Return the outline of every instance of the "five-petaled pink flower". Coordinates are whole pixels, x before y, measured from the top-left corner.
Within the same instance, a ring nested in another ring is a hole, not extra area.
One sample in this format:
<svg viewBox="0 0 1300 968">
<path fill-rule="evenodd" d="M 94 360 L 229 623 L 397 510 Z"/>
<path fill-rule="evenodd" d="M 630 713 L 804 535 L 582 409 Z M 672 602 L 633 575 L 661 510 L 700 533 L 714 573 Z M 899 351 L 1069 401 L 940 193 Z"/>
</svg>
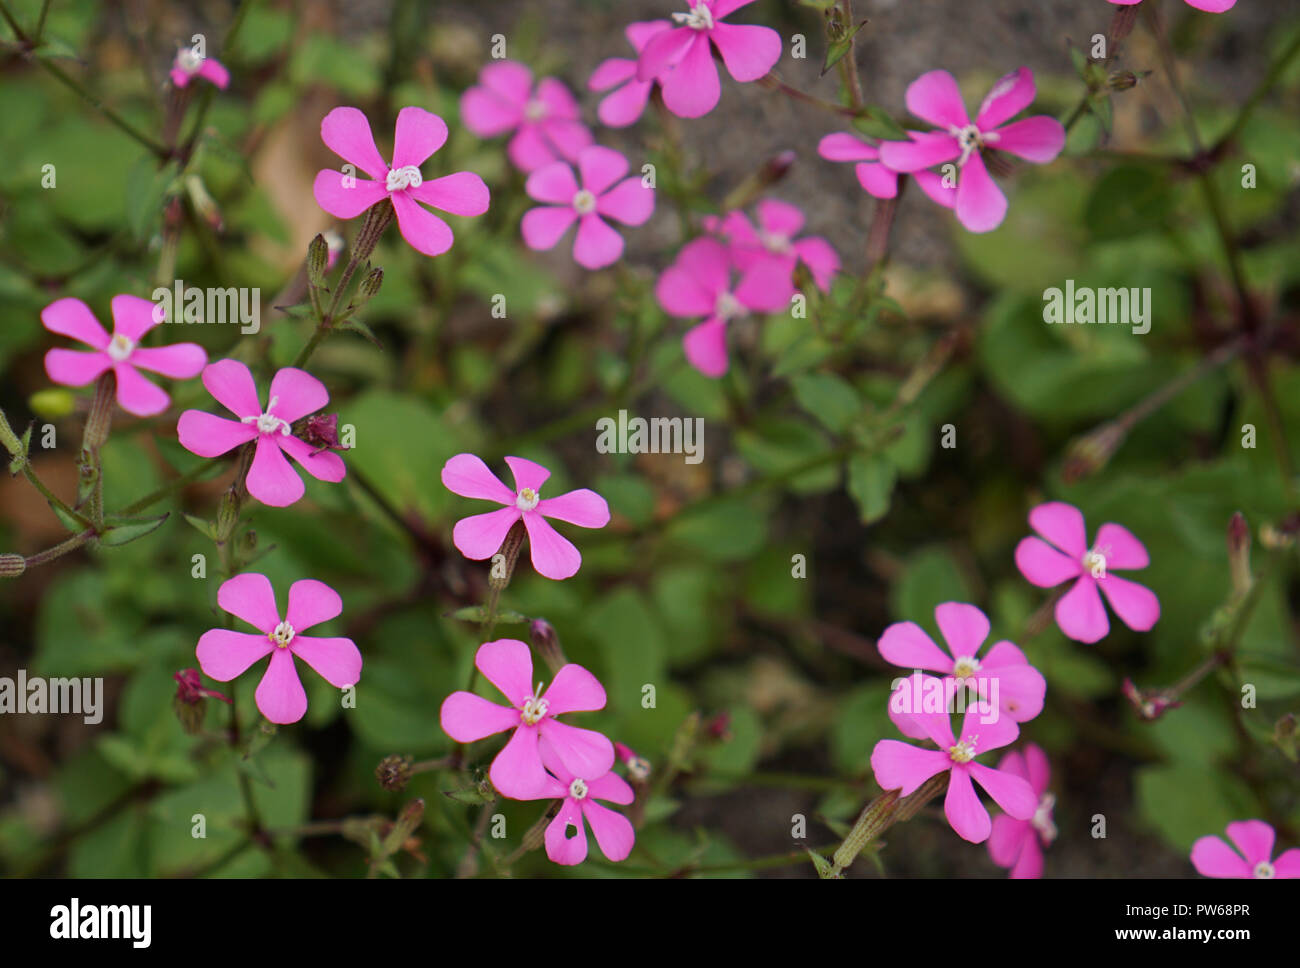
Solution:
<svg viewBox="0 0 1300 968">
<path fill-rule="evenodd" d="M 480 72 L 478 85 L 470 88 L 462 95 L 460 107 L 463 124 L 478 137 L 490 138 L 514 131 L 507 148 L 507 156 L 516 167 L 526 173 L 559 159 L 575 160 L 581 149 L 592 143 L 591 133 L 581 120 L 579 106 L 567 87 L 554 77 L 541 78 L 534 89 L 532 72 L 523 64 L 511 60 L 486 65 Z"/>
<path fill-rule="evenodd" d="M 990 816 L 973 788 L 972 780 L 978 783 L 1006 813 L 1016 819 L 1029 820 L 1037 808 L 1038 798 L 1030 784 L 1022 777 L 974 762 L 975 756 L 1010 744 L 1018 734 L 1018 726 L 1007 716 L 997 716 L 993 722 L 983 723 L 977 705 L 968 705 L 964 715 L 960 739 L 954 738 L 949 713 L 920 713 L 913 717 L 939 749 L 925 749 L 894 740 L 880 740 L 871 754 L 871 765 L 877 781 L 884 790 L 898 789 L 901 796 L 908 796 L 932 777 L 945 771 L 950 772 L 944 812 L 956 834 L 971 842 L 980 844 L 989 837 L 992 827 Z"/>
<path fill-rule="evenodd" d="M 589 824 L 603 854 L 611 861 L 623 861 L 630 853 L 636 839 L 633 826 L 623 815 L 595 802 L 601 800 L 624 805 L 632 803 L 636 796 L 630 785 L 616 773 L 608 772 L 593 779 L 579 777 L 567 768 L 546 738 L 538 743 L 542 762 L 548 771 L 540 791 L 530 799 L 563 799 L 558 813 L 546 829 L 544 839 L 548 856 L 554 863 L 571 866 L 581 863 L 587 857 L 588 847 L 584 823 Z"/>
<path fill-rule="evenodd" d="M 1232 8 L 1237 0 L 1185 0 L 1186 3 L 1196 9 L 1207 12 L 1218 13 L 1224 12 Z M 1141 0 L 1108 0 L 1111 4 L 1120 5 L 1134 5 L 1141 2 Z"/>
<path fill-rule="evenodd" d="M 219 607 L 260 630 L 255 634 L 213 628 L 201 636 L 195 652 L 204 674 L 217 681 L 229 681 L 239 676 L 253 664 L 269 654 L 271 659 L 255 693 L 257 707 L 268 720 L 281 725 L 299 721 L 307 710 L 307 696 L 298 675 L 294 656 L 304 661 L 333 686 L 342 689 L 355 685 L 360 679 L 363 657 L 350 638 L 305 636 L 302 631 L 341 615 L 342 599 L 330 586 L 310 578 L 297 581 L 290 586 L 286 614 L 282 621 L 270 580 L 263 574 L 244 573 L 225 581 L 218 590 Z"/>
<path fill-rule="evenodd" d="M 716 239 L 702 236 L 683 247 L 674 263 L 661 274 L 656 286 L 656 296 L 662 308 L 671 315 L 682 318 L 705 317 L 703 321 L 690 329 L 683 337 L 684 352 L 690 364 L 707 377 L 721 377 L 729 366 L 725 331 L 729 321 L 750 312 L 774 312 L 788 305 L 790 297 L 790 279 L 760 271 L 747 272 L 735 285 L 732 279 L 733 264 L 728 248 Z"/>
<path fill-rule="evenodd" d="M 330 111 L 321 122 L 322 141 L 341 158 L 371 175 L 374 181 L 330 169 L 319 171 L 312 187 L 317 203 L 327 212 L 342 219 L 352 219 L 387 197 L 392 202 L 402 237 L 420 253 L 438 257 L 452 246 L 455 237 L 445 221 L 419 204 L 460 216 L 478 216 L 488 210 L 490 192 L 479 175 L 471 172 L 458 172 L 426 181 L 419 167 L 445 144 L 448 134 L 447 125 L 438 115 L 411 105 L 400 110 L 396 123 L 392 166 L 386 163 L 376 147 L 367 117 L 354 107 L 338 107 Z"/>
<path fill-rule="evenodd" d="M 779 200 L 765 199 L 756 205 L 757 228 L 743 212 L 733 211 L 722 218 L 706 220 L 706 227 L 729 243 L 732 262 L 743 273 L 755 271 L 764 276 L 769 274 L 790 281 L 785 297 L 786 302 L 794 295 L 793 273 L 797 263 L 802 262 L 809 270 L 816 285 L 823 291 L 828 291 L 833 276 L 840 269 L 840 259 L 827 240 L 818 236 L 795 237 L 804 226 L 804 214 L 796 206 Z"/>
<path fill-rule="evenodd" d="M 622 178 L 628 172 L 628 162 L 620 152 L 593 144 L 582 150 L 577 158 L 578 178 L 567 161 L 557 161 L 534 170 L 527 178 L 525 189 L 534 200 L 549 204 L 529 210 L 523 217 L 521 231 L 526 244 L 533 250 L 552 249 L 574 222 L 578 223 L 573 250 L 575 261 L 589 269 L 596 269 L 612 264 L 622 255 L 624 240 L 604 219 L 608 218 L 630 226 L 644 225 L 654 210 L 654 192 L 637 176 Z"/>
<path fill-rule="evenodd" d="M 672 13 L 672 18 L 679 26 L 658 33 L 651 37 L 641 52 L 638 62 L 637 79 L 643 82 L 659 80 L 665 105 L 674 114 L 687 118 L 702 117 L 715 107 L 720 97 L 720 81 L 711 49 L 716 46 L 731 76 L 738 82 L 755 81 L 768 73 L 780 57 L 782 47 L 780 35 L 767 26 L 726 24 L 721 19 L 754 0 L 686 0 L 689 11 Z"/>
<path fill-rule="evenodd" d="M 560 722 L 554 717 L 571 712 L 600 710 L 606 703 L 606 692 L 592 673 L 572 662 L 562 667 L 544 692 L 541 683 L 533 686 L 533 664 L 528 646 L 519 640 L 503 639 L 481 644 L 474 660 L 479 670 L 512 704 L 501 706 L 467 691 L 458 691 L 448 696 L 441 707 L 440 720 L 443 730 L 458 743 L 474 742 L 509 729 L 514 733 L 490 765 L 489 778 L 501 795 L 514 799 L 531 799 L 546 796 L 547 779 L 538 742 L 547 742 L 569 775 L 590 781 L 603 776 L 613 767 L 615 753 L 611 741 L 601 733 Z"/>
<path fill-rule="evenodd" d="M 225 89 L 229 82 L 229 72 L 225 67 L 213 58 L 198 54 L 191 48 L 186 47 L 179 49 L 169 74 L 174 85 L 182 88 L 187 86 L 193 77 L 202 77 L 221 89 Z"/>
<path fill-rule="evenodd" d="M 637 76 L 638 62 L 634 59 L 616 57 L 607 59 L 597 66 L 586 85 L 593 92 L 609 92 L 600 101 L 597 110 L 598 119 L 607 127 L 619 128 L 631 125 L 640 117 L 649 101 L 655 79 L 639 80 Z M 650 38 L 671 27 L 668 21 L 656 20 L 645 22 L 632 22 L 625 29 L 625 36 L 637 55 L 641 53 Z"/>
<path fill-rule="evenodd" d="M 822 158 L 835 162 L 854 162 L 856 176 L 862 188 L 876 198 L 895 198 L 898 190 L 898 173 L 887 167 L 880 161 L 880 149 L 854 134 L 841 132 L 824 136 L 818 144 L 818 153 Z"/>
<path fill-rule="evenodd" d="M 45 358 L 46 372 L 52 381 L 66 386 L 85 386 L 111 368 L 115 373 L 117 401 L 124 410 L 136 416 L 152 416 L 165 410 L 171 402 L 168 394 L 140 374 L 136 367 L 175 379 L 190 379 L 203 369 L 207 360 L 206 352 L 197 344 L 188 342 L 153 348 L 144 348 L 137 345 L 145 333 L 161 321 L 154 303 L 136 296 L 119 294 L 110 301 L 115 330 L 110 338 L 84 302 L 70 297 L 57 300 L 44 308 L 41 314 L 42 323 L 50 332 L 72 338 L 93 347 L 92 352 L 56 348 L 48 351 Z"/>
<path fill-rule="evenodd" d="M 292 434 L 291 424 L 323 408 L 330 398 L 322 382 L 304 370 L 288 367 L 280 369 L 272 379 L 267 407 L 262 408 L 251 372 L 239 361 L 224 359 L 203 369 L 202 381 L 213 397 L 240 419 L 231 420 L 198 410 L 185 410 L 177 425 L 178 438 L 183 447 L 202 457 L 216 457 L 252 440 L 257 442 L 247 478 L 248 493 L 267 506 L 288 507 L 302 497 L 305 490 L 304 483 L 285 458 L 286 453 L 315 478 L 330 482 L 342 481 L 347 471 L 341 457 L 329 451 L 321 451 Z"/>
<path fill-rule="evenodd" d="M 1238 851 L 1233 851 L 1220 837 L 1211 835 L 1199 838 L 1194 844 L 1191 853 L 1191 860 L 1198 873 L 1206 877 L 1219 878 L 1300 879 L 1300 848 L 1292 848 L 1272 858 L 1275 841 L 1275 830 L 1268 824 L 1259 820 L 1229 822 L 1225 831 Z"/>
<path fill-rule="evenodd" d="M 962 690 L 973 691 L 972 701 L 997 702 L 998 710 L 1016 724 L 1031 721 L 1042 711 L 1046 688 L 1045 679 L 1013 642 L 998 641 L 981 660 L 977 654 L 990 633 L 990 621 L 980 609 L 970 604 L 950 602 L 937 605 L 933 615 L 949 651 L 941 650 L 921 626 L 911 621 L 898 622 L 885 629 L 876 645 L 883 659 L 899 667 L 938 673 L 945 679 L 942 695 L 946 701 Z M 926 678 L 918 674 L 900 683 L 889 701 L 889 716 L 902 733 L 913 738 L 924 738 L 928 735 L 913 719 L 914 710 L 925 710 Z"/>
<path fill-rule="evenodd" d="M 461 454 L 448 459 L 441 473 L 442 482 L 452 492 L 462 496 L 493 501 L 505 505 L 502 509 L 462 519 L 453 528 L 453 543 L 468 559 L 479 560 L 490 558 L 499 550 L 512 526 L 522 519 L 528 535 L 533 566 L 540 575 L 557 580 L 569 578 L 580 569 L 581 555 L 575 546 L 556 531 L 546 519 L 551 518 L 586 528 L 604 528 L 610 517 L 607 501 L 586 487 L 543 500 L 539 490 L 550 475 L 547 469 L 531 461 L 516 457 L 506 457 L 517 487 L 513 492 L 474 454 Z"/>
<path fill-rule="evenodd" d="M 953 202 L 958 219 L 971 232 L 988 232 L 1002 223 L 1008 200 L 991 178 L 980 153 L 988 146 L 1032 162 L 1046 163 L 1055 159 L 1065 145 L 1065 129 L 1056 119 L 1043 115 L 1005 123 L 1032 103 L 1036 92 L 1032 72 L 1024 66 L 998 80 L 980 106 L 974 122 L 970 120 L 955 79 L 945 70 L 930 71 L 911 83 L 906 92 L 906 104 L 911 113 L 937 126 L 940 130 L 910 133 L 911 141 L 883 141 L 879 148 L 880 159 L 887 167 L 900 172 L 916 172 L 956 161 L 956 181 Z"/>
<path fill-rule="evenodd" d="M 1114 570 L 1144 569 L 1150 563 L 1146 549 L 1130 531 L 1117 524 L 1103 523 L 1091 548 L 1087 546 L 1084 516 L 1076 507 L 1060 502 L 1048 502 L 1031 509 L 1028 523 L 1042 537 L 1032 536 L 1022 539 L 1015 551 L 1016 565 L 1027 580 L 1039 587 L 1049 588 L 1074 579 L 1074 586 L 1055 604 L 1055 617 L 1062 632 L 1071 639 L 1091 644 L 1105 637 L 1110 625 L 1098 589 L 1104 593 L 1112 608 L 1126 625 L 1136 631 L 1149 631 L 1161 616 L 1157 596 L 1146 587 L 1110 573 Z"/>
<path fill-rule="evenodd" d="M 1043 872 L 1043 849 L 1053 842 L 1058 832 L 1053 817 L 1055 798 L 1047 789 L 1050 779 L 1050 766 L 1044 750 L 1032 743 L 1026 745 L 1023 753 L 1013 751 L 1006 754 L 997 765 L 999 770 L 1026 779 L 1039 799 L 1033 817 L 1028 820 L 1017 819 L 1002 813 L 993 819 L 991 836 L 987 842 L 990 856 L 994 863 L 1009 870 L 1012 879 L 1039 879 Z"/>
</svg>

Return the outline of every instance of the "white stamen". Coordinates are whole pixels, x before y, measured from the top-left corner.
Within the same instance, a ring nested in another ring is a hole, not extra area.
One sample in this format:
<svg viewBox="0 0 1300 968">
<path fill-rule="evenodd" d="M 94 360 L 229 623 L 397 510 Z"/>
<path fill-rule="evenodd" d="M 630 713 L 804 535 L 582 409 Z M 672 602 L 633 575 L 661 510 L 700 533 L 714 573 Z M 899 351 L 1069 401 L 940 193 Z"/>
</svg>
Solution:
<svg viewBox="0 0 1300 968">
<path fill-rule="evenodd" d="M 960 656 L 955 661 L 952 673 L 959 683 L 970 677 L 981 668 L 980 662 L 973 656 Z"/>
<path fill-rule="evenodd" d="M 267 434 L 278 432 L 285 436 L 289 436 L 291 432 L 290 424 L 281 418 L 274 416 L 272 412 L 278 401 L 278 397 L 272 397 L 268 404 L 266 412 L 256 416 L 245 416 L 241 418 L 241 422 L 247 424 L 255 424 L 259 433 Z"/>
<path fill-rule="evenodd" d="M 295 631 L 292 625 L 286 621 L 281 621 L 272 632 L 268 633 L 268 637 L 277 648 L 287 648 L 292 641 L 295 635 Z"/>
<path fill-rule="evenodd" d="M 679 24 L 697 30 L 711 30 L 714 26 L 712 11 L 703 0 L 697 0 L 692 5 L 689 12 L 676 12 L 671 15 L 673 20 Z"/>
<path fill-rule="evenodd" d="M 1270 879 L 1275 877 L 1275 870 L 1272 864 L 1267 861 L 1263 861 L 1256 865 L 1253 876 L 1258 879 Z"/>
<path fill-rule="evenodd" d="M 521 713 L 521 720 L 528 725 L 534 725 L 546 716 L 550 704 L 545 698 L 539 698 L 542 692 L 542 685 L 540 681 L 534 694 L 527 697 Z"/>
<path fill-rule="evenodd" d="M 588 785 L 582 778 L 575 778 L 570 785 L 569 792 L 570 797 L 579 800 L 585 799 L 588 794 Z"/>
<path fill-rule="evenodd" d="M 948 749 L 951 759 L 957 763 L 966 763 L 971 761 L 976 755 L 976 747 L 978 735 L 971 735 L 969 739 L 960 741 Z"/>
<path fill-rule="evenodd" d="M 193 75 L 197 73 L 206 59 L 204 56 L 198 54 L 190 47 L 180 49 L 177 56 L 177 66 L 188 75 Z"/>
<path fill-rule="evenodd" d="M 1110 551 L 1109 547 L 1102 548 L 1098 547 L 1089 551 L 1082 557 L 1082 564 L 1085 570 L 1089 572 L 1094 579 L 1102 579 L 1106 577 L 1107 555 Z"/>
<path fill-rule="evenodd" d="M 725 290 L 718 295 L 715 306 L 715 316 L 724 321 L 746 314 L 746 309 L 732 293 Z"/>
<path fill-rule="evenodd" d="M 597 198 L 592 192 L 586 189 L 581 189 L 573 196 L 572 205 L 575 211 L 580 215 L 584 215 L 589 214 L 595 210 L 597 205 Z"/>
<path fill-rule="evenodd" d="M 106 350 L 110 358 L 116 362 L 124 361 L 130 356 L 135 347 L 134 342 L 122 334 L 114 334 Z"/>
<path fill-rule="evenodd" d="M 629 775 L 638 780 L 644 780 L 648 778 L 651 772 L 652 767 L 649 761 L 643 757 L 637 756 L 627 761 L 627 766 Z"/>
<path fill-rule="evenodd" d="M 962 151 L 961 155 L 957 163 L 959 168 L 965 165 L 971 154 L 986 145 L 996 143 L 1000 136 L 995 132 L 982 132 L 975 124 L 970 124 L 964 127 L 950 125 L 948 131 L 957 139 Z"/>
<path fill-rule="evenodd" d="M 403 167 L 389 170 L 386 177 L 386 190 L 391 192 L 402 190 L 412 187 L 419 187 L 423 181 L 421 173 L 418 167 L 414 165 L 408 165 Z"/>
<path fill-rule="evenodd" d="M 1058 831 L 1053 821 L 1052 817 L 1055 801 L 1054 795 L 1050 793 L 1045 793 L 1042 798 L 1031 820 L 1031 825 L 1039 834 L 1044 843 L 1049 845 L 1057 838 Z"/>
<path fill-rule="evenodd" d="M 790 253 L 793 247 L 791 238 L 786 234 L 762 231 L 758 231 L 758 235 L 764 246 L 768 251 L 782 255 Z"/>
<path fill-rule="evenodd" d="M 535 509 L 539 503 L 540 499 L 538 492 L 531 488 L 526 487 L 517 494 L 516 507 L 522 511 L 529 511 Z"/>
<path fill-rule="evenodd" d="M 525 120 L 536 123 L 542 121 L 547 117 L 549 112 L 545 103 L 538 99 L 534 98 L 529 100 L 526 105 L 523 112 Z"/>
</svg>

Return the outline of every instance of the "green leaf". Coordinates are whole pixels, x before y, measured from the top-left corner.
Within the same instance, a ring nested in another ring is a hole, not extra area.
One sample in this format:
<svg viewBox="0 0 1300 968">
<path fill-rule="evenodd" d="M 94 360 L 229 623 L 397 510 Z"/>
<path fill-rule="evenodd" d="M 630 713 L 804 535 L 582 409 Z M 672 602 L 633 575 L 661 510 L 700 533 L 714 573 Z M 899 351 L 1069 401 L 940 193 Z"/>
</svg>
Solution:
<svg viewBox="0 0 1300 968">
<path fill-rule="evenodd" d="M 160 169 L 155 168 L 156 162 L 150 155 L 138 161 L 131 169 L 126 182 L 126 208 L 128 228 L 137 242 L 145 241 L 153 232 L 155 226 L 160 218 L 166 198 L 175 180 L 178 169 L 177 161 L 170 161 Z"/>
<path fill-rule="evenodd" d="M 832 41 L 828 47 L 821 72 L 821 77 L 828 73 L 851 49 L 853 37 L 869 21 L 863 20 L 862 22 L 847 30 L 837 39 Z"/>
<path fill-rule="evenodd" d="M 852 122 L 854 128 L 867 136 L 882 140 L 899 141 L 909 141 L 908 133 L 882 108 L 873 105 L 862 108 Z"/>
<path fill-rule="evenodd" d="M 112 525 L 100 534 L 99 543 L 107 546 L 120 546 L 136 540 L 149 534 L 158 529 L 169 516 L 170 512 L 155 518 L 108 518 Z"/>
<path fill-rule="evenodd" d="M 802 408 L 833 432 L 842 432 L 863 409 L 862 400 L 851 384 L 836 375 L 827 373 L 805 373 L 795 376 L 791 381 L 796 399 Z"/>
<path fill-rule="evenodd" d="M 865 525 L 880 520 L 888 511 L 896 478 L 896 469 L 891 461 L 879 454 L 859 454 L 853 455 L 848 464 L 848 491 L 858 506 L 860 518 Z"/>
</svg>

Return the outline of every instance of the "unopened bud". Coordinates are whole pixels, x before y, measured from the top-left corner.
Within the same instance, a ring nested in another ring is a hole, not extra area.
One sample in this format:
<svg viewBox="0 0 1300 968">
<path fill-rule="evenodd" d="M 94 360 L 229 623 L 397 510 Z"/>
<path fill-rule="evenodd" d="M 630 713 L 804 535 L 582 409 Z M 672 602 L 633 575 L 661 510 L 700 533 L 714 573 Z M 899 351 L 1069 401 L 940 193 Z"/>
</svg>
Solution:
<svg viewBox="0 0 1300 968">
<path fill-rule="evenodd" d="M 382 267 L 375 267 L 364 277 L 359 286 L 359 294 L 363 300 L 368 301 L 377 294 L 382 286 L 384 271 Z"/>
<path fill-rule="evenodd" d="M 324 278 L 329 262 L 329 244 L 322 234 L 317 234 L 312 240 L 308 248 L 306 263 L 306 269 L 309 280 L 313 287 L 319 288 L 324 286 Z"/>
<path fill-rule="evenodd" d="M 0 554 L 0 577 L 17 577 L 22 575 L 25 571 L 26 565 L 24 556 L 17 554 L 10 553 Z"/>
<path fill-rule="evenodd" d="M 1126 678 L 1122 685 L 1122 693 L 1134 708 L 1140 718 L 1150 721 L 1156 720 L 1169 709 L 1176 708 L 1181 705 L 1180 701 L 1170 699 L 1158 692 L 1149 692 L 1138 689 L 1131 679 Z"/>
<path fill-rule="evenodd" d="M 1101 426 L 1087 435 L 1074 441 L 1068 449 L 1062 471 L 1062 476 L 1065 483 L 1073 483 L 1083 478 L 1090 476 L 1105 467 L 1127 435 L 1127 430 L 1118 423 L 1112 422 Z"/>
<path fill-rule="evenodd" d="M 406 788 L 412 774 L 411 768 L 413 763 L 411 756 L 390 755 L 380 762 L 375 771 L 375 776 L 383 788 L 391 792 L 399 792 Z"/>
<path fill-rule="evenodd" d="M 178 684 L 177 691 L 173 700 L 174 709 L 186 734 L 196 734 L 201 730 L 205 713 L 204 699 L 214 698 L 231 705 L 231 700 L 219 692 L 203 687 L 198 669 L 188 668 L 176 672 L 173 677 Z"/>
<path fill-rule="evenodd" d="M 1243 514 L 1239 511 L 1234 513 L 1228 525 L 1227 534 L 1228 555 L 1234 593 L 1239 596 L 1246 594 L 1250 589 L 1252 582 L 1250 563 L 1251 535 L 1249 526 Z"/>
<path fill-rule="evenodd" d="M 533 620 L 530 625 L 530 637 L 532 644 L 554 674 L 567 664 L 567 660 L 564 655 L 556 632 L 552 625 L 544 619 L 539 618 Z"/>
<path fill-rule="evenodd" d="M 1293 713 L 1286 713 L 1278 719 L 1275 725 L 1274 742 L 1278 747 L 1290 760 L 1294 761 L 1298 759 L 1297 740 L 1297 716 Z"/>
<path fill-rule="evenodd" d="M 27 452 L 8 422 L 2 409 L 0 411 L 0 445 L 11 455 L 18 457 Z"/>
<path fill-rule="evenodd" d="M 651 773 L 651 765 L 649 761 L 624 744 L 616 742 L 614 746 L 617 759 L 626 765 L 629 776 L 636 781 L 643 782 L 648 779 Z"/>
<path fill-rule="evenodd" d="M 236 490 L 232 487 L 224 492 L 219 502 L 216 524 L 216 530 L 218 541 L 228 541 L 239 519 L 239 501 Z"/>
<path fill-rule="evenodd" d="M 1110 74 L 1107 79 L 1107 85 L 1111 90 L 1118 91 L 1123 91 L 1130 90 L 1138 84 L 1142 76 L 1132 71 L 1117 71 Z"/>
</svg>

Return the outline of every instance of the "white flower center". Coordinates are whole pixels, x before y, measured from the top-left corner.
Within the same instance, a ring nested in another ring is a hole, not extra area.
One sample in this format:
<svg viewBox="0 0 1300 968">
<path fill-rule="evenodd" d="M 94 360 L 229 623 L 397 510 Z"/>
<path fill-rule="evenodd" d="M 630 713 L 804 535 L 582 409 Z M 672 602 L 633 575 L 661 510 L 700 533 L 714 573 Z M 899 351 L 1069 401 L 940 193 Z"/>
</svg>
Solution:
<svg viewBox="0 0 1300 968">
<path fill-rule="evenodd" d="M 291 432 L 290 424 L 281 418 L 274 416 L 272 412 L 278 401 L 278 397 L 272 397 L 265 412 L 256 416 L 245 416 L 241 418 L 241 422 L 247 424 L 255 424 L 259 433 L 266 434 L 278 432 L 285 436 L 289 436 Z"/>
<path fill-rule="evenodd" d="M 1031 825 L 1039 834 L 1045 844 L 1051 844 L 1056 838 L 1058 831 L 1052 817 L 1055 801 L 1054 795 L 1050 793 L 1045 793 L 1042 798 L 1031 820 Z"/>
<path fill-rule="evenodd" d="M 529 511 L 534 509 L 538 506 L 540 499 L 538 492 L 531 488 L 526 487 L 517 494 L 516 507 L 522 511 Z"/>
<path fill-rule="evenodd" d="M 723 291 L 718 295 L 715 306 L 715 316 L 724 321 L 746 314 L 745 308 L 730 291 Z"/>
<path fill-rule="evenodd" d="M 969 739 L 960 741 L 948 749 L 952 761 L 958 763 L 966 763 L 971 761 L 976 755 L 976 746 L 979 735 L 972 735 Z"/>
<path fill-rule="evenodd" d="M 778 254 L 787 254 L 792 251 L 792 240 L 787 234 L 759 231 L 759 236 L 765 248 L 769 251 Z"/>
<path fill-rule="evenodd" d="M 528 725 L 534 725 L 546 716 L 549 706 L 548 700 L 540 697 L 543 685 L 540 681 L 534 695 L 528 696 L 521 711 L 521 720 Z"/>
<path fill-rule="evenodd" d="M 178 53 L 177 60 L 177 64 L 186 74 L 193 75 L 200 69 L 206 58 L 198 54 L 191 48 L 182 48 Z"/>
<path fill-rule="evenodd" d="M 1275 877 L 1275 870 L 1272 864 L 1267 861 L 1262 861 L 1254 868 L 1254 877 L 1258 879 L 1270 879 Z"/>
<path fill-rule="evenodd" d="M 408 165 L 403 167 L 389 170 L 386 177 L 386 189 L 390 192 L 400 191 L 412 187 L 419 187 L 422 183 L 423 179 L 419 168 L 414 165 Z"/>
<path fill-rule="evenodd" d="M 110 358 L 116 362 L 125 361 L 131 354 L 136 345 L 130 339 L 121 334 L 114 334 L 106 350 Z"/>
<path fill-rule="evenodd" d="M 1082 559 L 1082 565 L 1091 575 L 1095 579 L 1101 579 L 1106 577 L 1107 560 L 1106 555 L 1107 549 L 1094 548 L 1086 553 Z"/>
<path fill-rule="evenodd" d="M 570 797 L 579 800 L 585 799 L 588 794 L 588 785 L 582 778 L 575 778 L 570 785 L 569 790 Z"/>
<path fill-rule="evenodd" d="M 638 756 L 628 760 L 627 765 L 629 774 L 634 778 L 640 780 L 644 780 L 648 778 L 651 772 L 651 765 L 649 761 L 643 757 Z"/>
<path fill-rule="evenodd" d="M 529 100 L 525 106 L 523 113 L 525 120 L 535 123 L 545 119 L 548 114 L 548 107 L 540 100 L 535 98 Z"/>
<path fill-rule="evenodd" d="M 952 675 L 957 679 L 959 683 L 970 677 L 981 668 L 980 662 L 973 656 L 961 656 L 956 659 L 953 668 Z"/>
<path fill-rule="evenodd" d="M 964 166 L 971 154 L 986 145 L 996 143 L 999 139 L 999 135 L 995 132 L 982 132 L 975 124 L 970 124 L 964 127 L 949 126 L 949 133 L 956 137 L 962 152 L 958 162 L 959 167 Z"/>
<path fill-rule="evenodd" d="M 287 648 L 295 636 L 295 631 L 292 625 L 286 621 L 281 621 L 272 632 L 268 633 L 268 637 L 277 648 Z"/>
<path fill-rule="evenodd" d="M 677 12 L 672 14 L 673 20 L 679 24 L 697 30 L 711 30 L 714 26 L 714 22 L 712 12 L 704 0 L 697 0 L 692 5 L 689 12 Z"/>
<path fill-rule="evenodd" d="M 573 196 L 572 205 L 575 211 L 580 215 L 584 215 L 589 214 L 596 209 L 597 199 L 595 195 L 590 191 L 586 189 L 581 189 Z"/>
<path fill-rule="evenodd" d="M 345 239 L 338 231 L 330 230 L 322 234 L 327 244 L 327 249 L 329 253 L 334 254 L 342 252 L 345 246 Z"/>
</svg>

